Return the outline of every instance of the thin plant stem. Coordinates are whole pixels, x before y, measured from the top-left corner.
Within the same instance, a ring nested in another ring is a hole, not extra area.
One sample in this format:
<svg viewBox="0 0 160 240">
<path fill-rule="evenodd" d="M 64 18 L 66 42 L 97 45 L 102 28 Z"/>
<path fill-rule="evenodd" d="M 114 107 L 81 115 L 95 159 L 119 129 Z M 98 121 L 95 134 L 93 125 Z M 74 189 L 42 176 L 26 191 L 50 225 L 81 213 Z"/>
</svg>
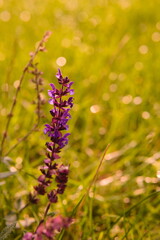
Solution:
<svg viewBox="0 0 160 240">
<path fill-rule="evenodd" d="M 30 202 L 26 203 L 26 205 L 19 210 L 18 215 L 21 214 L 22 211 L 28 207 L 30 203 L 28 203 Z"/>
<path fill-rule="evenodd" d="M 12 72 L 14 67 L 15 61 L 17 54 L 17 38 L 14 40 L 12 53 L 10 62 L 9 62 L 7 70 L 6 75 L 5 83 L 8 84 L 9 84 L 11 75 Z M 8 98 L 9 93 L 10 92 L 6 91 L 6 97 Z"/>
<path fill-rule="evenodd" d="M 48 204 L 44 214 L 44 219 L 45 219 L 47 215 L 51 205 L 49 202 Z"/>
<path fill-rule="evenodd" d="M 13 150 L 22 142 L 28 138 L 32 133 L 33 132 L 37 129 L 38 125 L 37 122 L 30 131 L 24 136 L 17 141 L 18 142 L 14 144 L 5 154 L 5 156 L 9 155 L 11 152 Z"/>
<path fill-rule="evenodd" d="M 21 77 L 20 75 L 19 85 L 16 91 L 13 101 L 10 111 L 8 115 L 7 123 L 6 124 L 4 133 L 2 139 L 1 143 L 1 147 L 0 152 L 1 150 L 1 156 L 3 156 L 4 145 L 8 134 L 8 130 L 11 122 L 12 116 L 13 118 L 13 113 L 17 102 L 17 98 L 20 91 L 21 86 L 27 72 L 28 72 L 29 68 L 32 64 L 35 58 L 39 52 L 44 50 L 43 44 L 46 42 L 51 33 L 50 32 L 46 32 L 43 37 L 42 39 L 39 43 L 36 49 L 32 54 L 29 61 L 24 68 Z"/>
<path fill-rule="evenodd" d="M 41 220 L 36 228 L 35 234 L 36 232 L 39 227 L 44 221 L 46 217 L 49 210 L 51 204 L 49 202 L 48 204 L 45 211 L 44 216 L 45 217 Z"/>
<path fill-rule="evenodd" d="M 37 98 L 37 117 L 38 117 L 37 121 L 37 125 L 39 125 L 40 120 L 41 116 L 40 111 L 40 107 L 41 101 L 40 97 L 39 82 L 39 77 L 40 76 L 36 75 L 36 79 L 34 80 L 36 80 L 36 84 Z"/>
<path fill-rule="evenodd" d="M 111 144 L 108 144 L 102 156 L 99 164 L 97 168 L 93 178 L 89 185 L 88 189 L 87 189 L 85 194 L 84 195 L 80 205 L 79 210 L 79 212 L 83 204 L 84 199 L 85 200 L 91 189 L 91 188 L 94 184 L 95 183 L 98 176 L 98 174 L 102 164 L 105 157 L 106 153 L 107 152 L 110 145 Z"/>
<path fill-rule="evenodd" d="M 40 109 L 41 111 L 40 107 L 41 103 L 40 93 L 39 84 L 39 76 L 42 74 L 38 74 L 38 70 L 36 67 L 35 70 L 36 72 L 34 81 L 36 85 L 37 99 L 37 108 L 36 106 L 37 114 L 37 120 L 36 124 L 32 127 L 28 133 L 17 141 L 18 142 L 14 144 L 5 154 L 5 156 L 9 154 L 10 154 L 11 151 L 15 149 L 18 145 L 29 137 L 32 133 L 32 132 L 36 131 L 36 130 L 38 127 L 40 122 L 41 116 Z"/>
</svg>

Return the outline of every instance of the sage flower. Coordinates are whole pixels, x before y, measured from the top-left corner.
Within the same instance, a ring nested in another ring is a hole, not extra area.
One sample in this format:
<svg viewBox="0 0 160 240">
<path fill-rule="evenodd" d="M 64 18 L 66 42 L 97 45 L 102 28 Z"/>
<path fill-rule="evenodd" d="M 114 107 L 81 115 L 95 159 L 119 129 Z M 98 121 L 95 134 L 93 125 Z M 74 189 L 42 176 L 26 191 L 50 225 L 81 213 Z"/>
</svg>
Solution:
<svg viewBox="0 0 160 240">
<path fill-rule="evenodd" d="M 68 76 L 63 78 L 60 68 L 56 76 L 61 87 L 60 89 L 57 89 L 53 83 L 50 84 L 52 90 L 48 90 L 48 94 L 50 98 L 49 102 L 53 107 L 50 112 L 52 118 L 50 123 L 45 125 L 44 132 L 50 139 L 50 141 L 46 143 L 46 151 L 47 149 L 46 157 L 47 157 L 44 161 L 44 166 L 40 168 L 42 175 L 38 179 L 39 184 L 33 188 L 36 190 L 37 194 L 44 195 L 47 193 L 48 198 L 51 203 L 56 203 L 58 199 L 57 194 L 63 194 L 64 190 L 65 190 L 68 179 L 69 170 L 69 166 L 61 165 L 54 162 L 61 157 L 59 155 L 62 148 L 68 144 L 68 137 L 71 133 L 63 133 L 64 130 L 68 130 L 69 127 L 67 123 L 71 116 L 69 112 L 73 105 L 73 97 L 66 98 L 66 96 L 74 94 L 74 90 L 71 87 L 73 83 L 69 80 Z M 46 188 L 52 184 L 53 180 L 53 176 L 55 176 L 55 180 L 57 183 L 57 188 L 52 190 L 48 194 Z"/>
</svg>

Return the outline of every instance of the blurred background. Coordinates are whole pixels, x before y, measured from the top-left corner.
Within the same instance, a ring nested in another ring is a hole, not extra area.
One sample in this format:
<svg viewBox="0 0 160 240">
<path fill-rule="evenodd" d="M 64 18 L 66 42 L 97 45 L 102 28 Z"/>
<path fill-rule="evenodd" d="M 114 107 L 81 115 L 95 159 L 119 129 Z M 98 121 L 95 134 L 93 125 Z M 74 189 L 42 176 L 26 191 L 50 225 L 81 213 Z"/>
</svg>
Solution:
<svg viewBox="0 0 160 240">
<path fill-rule="evenodd" d="M 11 176 L 0 176 L 0 189 L 2 196 L 1 227 L 17 219 L 17 212 L 25 203 L 27 194 L 36 183 L 35 177 L 39 176 L 38 166 L 43 162 L 47 138 L 43 133 L 44 124 L 50 122 L 48 98 L 47 91 L 51 82 L 56 83 L 55 75 L 59 67 L 62 71 L 64 76 L 68 76 L 74 83 L 75 94 L 70 129 L 71 134 L 69 144 L 62 153 L 62 161 L 69 164 L 71 169 L 68 187 L 56 210 L 67 215 L 71 212 L 88 187 L 95 173 L 106 146 L 110 144 L 96 181 L 82 207 L 76 217 L 76 222 L 63 239 L 82 239 L 87 240 L 116 239 L 159 239 L 160 216 L 159 195 L 151 195 L 160 190 L 160 142 L 159 138 L 160 132 L 160 19 L 159 11 L 160 5 L 159 0 L 100 0 L 96 1 L 60 0 L 48 0 L 44 1 L 36 0 L 21 1 L 13 0 L 0 0 L 0 27 L 1 31 L 0 48 L 0 126 L 1 137 L 4 131 L 8 114 L 23 70 L 29 59 L 29 54 L 34 48 L 47 30 L 52 31 L 52 35 L 46 44 L 47 52 L 40 53 L 36 59 L 38 66 L 44 73 L 44 84 L 41 96 L 46 103 L 41 107 L 44 116 L 41 120 L 39 130 L 33 133 L 12 150 L 12 146 L 20 139 L 28 133 L 36 121 L 35 105 L 36 95 L 35 86 L 30 80 L 30 76 L 26 76 L 17 99 L 16 107 L 10 124 L 7 138 L 4 147 L 3 158 L 1 162 L 1 172 L 11 172 Z M 23 229 L 33 231 L 37 210 L 31 207 L 19 216 L 19 225 L 13 235 L 13 239 L 21 239 Z M 125 215 L 126 211 L 135 205 L 134 209 Z M 124 216 L 116 223 L 119 216 Z"/>
</svg>

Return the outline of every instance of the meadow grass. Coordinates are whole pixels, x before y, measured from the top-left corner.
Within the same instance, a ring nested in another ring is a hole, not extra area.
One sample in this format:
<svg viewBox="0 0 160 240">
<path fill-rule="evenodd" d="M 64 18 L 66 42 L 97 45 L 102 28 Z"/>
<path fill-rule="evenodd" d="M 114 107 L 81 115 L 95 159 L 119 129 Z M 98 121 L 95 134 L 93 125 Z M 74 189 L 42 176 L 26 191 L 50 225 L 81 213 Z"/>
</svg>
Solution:
<svg viewBox="0 0 160 240">
<path fill-rule="evenodd" d="M 64 195 L 56 206 L 51 208 L 50 212 L 63 214 L 67 216 L 73 215 L 75 222 L 70 228 L 60 234 L 56 239 L 73 240 L 123 240 L 159 240 L 160 214 L 159 180 L 160 176 L 160 142 L 159 138 L 160 132 L 160 72 L 159 68 L 160 50 L 160 23 L 159 12 L 160 2 L 145 0 L 101 0 L 97 1 L 59 0 L 34 1 L 0 0 L 0 26 L 1 30 L 0 49 L 0 129 L 2 137 L 6 124 L 6 120 L 12 104 L 21 74 L 29 59 L 29 53 L 34 50 L 46 30 L 53 31 L 52 35 L 46 44 L 47 52 L 41 53 L 37 56 L 38 67 L 44 72 L 44 82 L 42 96 L 46 102 L 42 107 L 44 117 L 40 119 L 39 128 L 13 149 L 11 148 L 31 130 L 37 120 L 35 112 L 36 104 L 32 104 L 37 100 L 34 84 L 30 81 L 31 75 L 25 75 L 8 131 L 8 135 L 5 142 L 0 165 L 1 172 L 0 177 L 1 206 L 0 211 L 0 230 L 2 231 L 6 225 L 17 222 L 17 227 L 7 239 L 21 239 L 25 231 L 33 231 L 40 219 L 46 204 L 45 199 L 42 199 L 43 206 L 29 206 L 19 213 L 26 203 L 28 194 L 36 184 L 39 173 L 38 166 L 42 164 L 44 157 L 46 137 L 43 133 L 44 124 L 50 121 L 47 91 L 49 83 L 56 81 L 55 76 L 58 67 L 74 82 L 75 94 L 74 106 L 70 123 L 70 130 L 71 134 L 68 145 L 61 155 L 63 162 L 71 165 L 71 170 L 68 185 Z M 105 154 L 102 165 L 96 174 L 101 159 L 109 143 L 109 148 Z"/>
</svg>

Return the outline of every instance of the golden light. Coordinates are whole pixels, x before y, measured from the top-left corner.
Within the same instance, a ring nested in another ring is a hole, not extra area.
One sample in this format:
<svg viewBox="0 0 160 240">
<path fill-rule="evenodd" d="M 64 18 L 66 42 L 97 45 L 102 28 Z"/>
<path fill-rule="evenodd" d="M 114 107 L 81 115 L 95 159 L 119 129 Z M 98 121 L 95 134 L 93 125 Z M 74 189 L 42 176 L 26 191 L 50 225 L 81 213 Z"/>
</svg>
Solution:
<svg viewBox="0 0 160 240">
<path fill-rule="evenodd" d="M 31 16 L 30 12 L 28 11 L 22 11 L 20 14 L 20 19 L 25 22 L 28 22 L 30 20 Z"/>
<path fill-rule="evenodd" d="M 95 114 L 96 112 L 97 114 L 100 110 L 100 106 L 98 105 L 93 105 L 90 107 L 90 111 Z"/>
<path fill-rule="evenodd" d="M 150 113 L 146 111 L 142 112 L 142 118 L 147 119 L 151 118 L 150 117 Z"/>
<path fill-rule="evenodd" d="M 56 62 L 58 66 L 62 66 L 61 67 L 65 65 L 67 61 L 65 57 L 60 57 L 58 58 L 57 58 Z"/>
<path fill-rule="evenodd" d="M 133 99 L 133 103 L 136 105 L 138 105 L 142 103 L 142 98 L 139 96 L 138 96 Z"/>
<path fill-rule="evenodd" d="M 20 83 L 19 79 L 18 81 L 17 79 L 13 84 L 14 87 L 17 88 L 19 87 Z"/>
<path fill-rule="evenodd" d="M 128 104 L 132 102 L 133 97 L 131 95 L 127 95 L 122 98 L 122 102 L 125 104 Z"/>
<path fill-rule="evenodd" d="M 4 12 L 1 12 L 0 17 L 1 20 L 5 22 L 8 22 L 10 20 L 11 16 L 10 12 L 6 11 L 2 11 Z"/>
<path fill-rule="evenodd" d="M 149 53 L 148 52 L 148 46 L 144 45 L 141 45 L 139 48 L 139 52 L 144 55 L 145 54 Z"/>
</svg>

